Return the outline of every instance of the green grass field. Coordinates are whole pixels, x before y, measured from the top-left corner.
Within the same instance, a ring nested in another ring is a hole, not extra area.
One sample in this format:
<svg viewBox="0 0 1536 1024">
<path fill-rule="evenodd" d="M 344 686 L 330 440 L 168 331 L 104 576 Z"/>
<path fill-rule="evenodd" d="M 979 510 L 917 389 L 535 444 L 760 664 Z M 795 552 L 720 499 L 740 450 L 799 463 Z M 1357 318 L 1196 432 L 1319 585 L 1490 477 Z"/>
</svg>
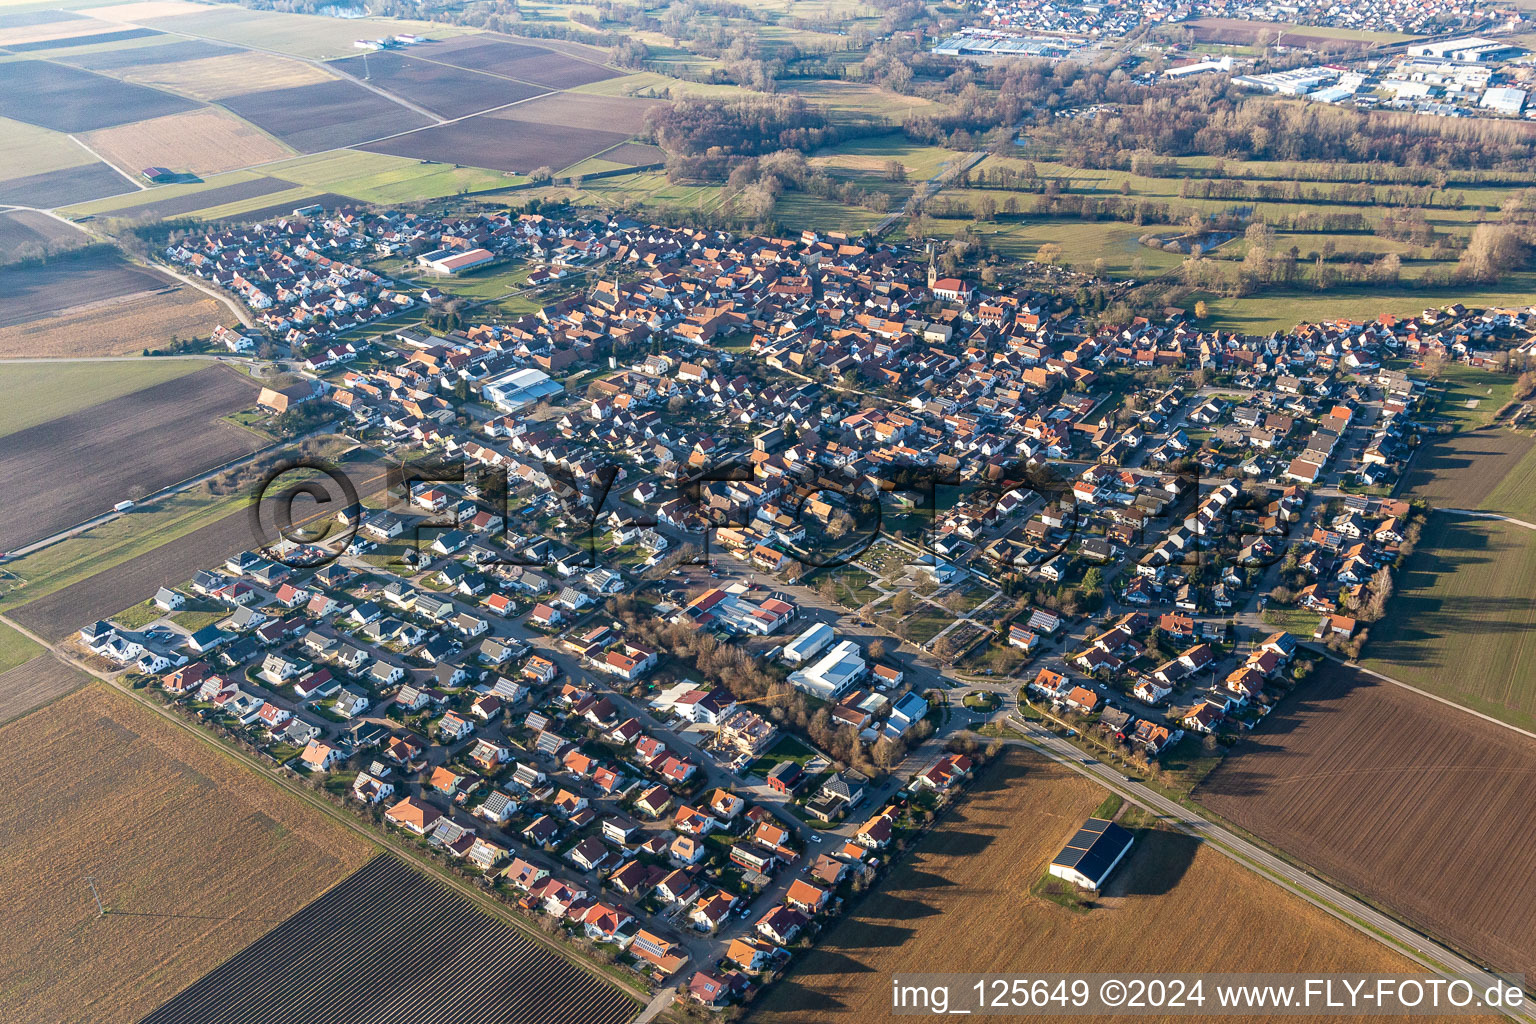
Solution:
<svg viewBox="0 0 1536 1024">
<path fill-rule="evenodd" d="M 947 163 L 962 155 L 952 150 L 910 141 L 901 134 L 893 132 L 887 135 L 858 138 L 816 151 L 808 160 L 812 165 L 834 170 L 880 176 L 887 160 L 897 160 L 905 167 L 908 177 L 914 181 L 925 180 L 939 174 Z"/>
<path fill-rule="evenodd" d="M 0 149 L 0 179 L 9 179 L 74 167 L 94 162 L 92 155 L 64 134 L 6 118 L 0 118 L 0 137 L 6 141 Z"/>
<path fill-rule="evenodd" d="M 128 359 L 102 362 L 0 362 L 0 436 L 4 436 L 201 369 L 209 365 L 206 361 L 183 359 Z"/>
<path fill-rule="evenodd" d="M 1458 301 L 1470 307 L 1521 305 L 1536 302 L 1536 274 L 1524 271 L 1512 275 L 1504 286 L 1427 290 L 1405 281 L 1396 286 L 1361 286 L 1320 292 L 1308 289 L 1268 292 L 1253 296 L 1237 298 L 1194 294 L 1188 298 L 1189 308 L 1201 297 L 1207 301 L 1211 316 L 1201 327 L 1260 334 L 1289 329 L 1299 323 L 1341 318 L 1367 322 L 1382 314 L 1416 315 L 1424 309 Z"/>
<path fill-rule="evenodd" d="M 95 216 L 111 216 L 113 211 L 139 205 L 148 202 L 158 202 L 220 187 L 252 180 L 263 175 L 259 171 L 240 170 L 210 176 L 200 182 L 165 185 L 75 205 L 61 210 L 64 215 L 73 218 L 90 215 Z M 263 201 L 270 199 L 264 195 Z"/>
<path fill-rule="evenodd" d="M 382 203 L 401 202 L 455 195 L 461 192 L 496 188 L 518 183 L 526 179 L 505 172 L 356 151 L 345 150 L 303 157 L 265 168 L 273 175 L 321 190 L 333 191 L 368 202 Z"/>
<path fill-rule="evenodd" d="M 198 488 L 138 506 L 133 515 L 123 516 L 7 564 L 4 568 L 16 578 L 0 579 L 0 593 L 15 596 L 20 604 L 33 601 L 151 550 L 213 522 L 248 503 L 249 493 L 212 498 Z"/>
<path fill-rule="evenodd" d="M 0 623 L 0 673 L 23 664 L 40 654 L 44 653 L 44 648 L 11 627 Z"/>
<path fill-rule="evenodd" d="M 1498 512 L 1529 521 L 1536 520 L 1536 446 L 1533 446 L 1503 478 L 1477 508 Z M 1529 432 L 1522 431 L 1521 436 L 1529 438 Z"/>
<path fill-rule="evenodd" d="M 1512 524 L 1436 513 L 1430 517 L 1419 546 L 1398 579 L 1397 590 L 1385 619 L 1372 625 L 1364 661 L 1365 666 L 1520 727 L 1536 728 L 1536 625 L 1536 600 L 1529 585 L 1536 571 L 1536 532 Z"/>
</svg>

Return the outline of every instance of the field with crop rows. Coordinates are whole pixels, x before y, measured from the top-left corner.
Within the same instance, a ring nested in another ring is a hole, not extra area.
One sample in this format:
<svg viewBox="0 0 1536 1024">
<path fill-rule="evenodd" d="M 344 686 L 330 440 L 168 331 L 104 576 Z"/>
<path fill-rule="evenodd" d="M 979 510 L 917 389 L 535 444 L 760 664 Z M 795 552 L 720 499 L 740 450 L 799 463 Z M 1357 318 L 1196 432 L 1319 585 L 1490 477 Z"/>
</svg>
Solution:
<svg viewBox="0 0 1536 1024">
<path fill-rule="evenodd" d="M 210 469 L 262 446 L 255 434 L 218 420 L 226 414 L 252 405 L 258 388 L 251 379 L 216 363 L 187 377 L 172 379 L 93 407 L 0 438 L 0 500 L 10 512 L 0 523 L 0 550 L 36 540 L 105 512 L 135 486 L 150 492 Z"/>
<path fill-rule="evenodd" d="M 1329 662 L 1213 771 L 1193 795 L 1197 801 L 1309 865 L 1504 971 L 1536 972 L 1536 848 L 1527 839 L 1536 825 L 1536 808 L 1528 798 L 1536 772 L 1536 746 L 1528 738 L 1454 710 L 1422 696 Z"/>
<path fill-rule="evenodd" d="M 0 862 L 0 990 L 7 992 L 7 1019 L 15 1024 L 89 1024 L 135 1020 L 255 939 L 365 862 L 373 846 L 243 768 L 203 742 L 103 686 L 93 685 L 0 728 L 7 792 L 0 828 L 7 855 Z M 85 876 L 91 876 L 110 912 L 99 918 Z"/>
<path fill-rule="evenodd" d="M 379 856 L 352 876 L 147 1017 L 141 1024 L 304 1024 L 318 1020 L 367 1021 L 371 1024 L 445 1024 L 472 1020 L 480 1024 L 618 1024 L 634 1015 L 635 1003 L 613 987 L 569 963 L 505 923 L 484 914 L 465 898 L 388 856 Z M 271 991 L 275 980 L 282 991 L 279 998 Z"/>
<path fill-rule="evenodd" d="M 1434 513 L 1427 523 L 1418 546 L 1399 575 L 1387 617 L 1372 625 L 1364 665 L 1522 728 L 1536 729 L 1536 600 L 1530 582 L 1536 578 L 1536 531 L 1505 522 Z"/>
</svg>

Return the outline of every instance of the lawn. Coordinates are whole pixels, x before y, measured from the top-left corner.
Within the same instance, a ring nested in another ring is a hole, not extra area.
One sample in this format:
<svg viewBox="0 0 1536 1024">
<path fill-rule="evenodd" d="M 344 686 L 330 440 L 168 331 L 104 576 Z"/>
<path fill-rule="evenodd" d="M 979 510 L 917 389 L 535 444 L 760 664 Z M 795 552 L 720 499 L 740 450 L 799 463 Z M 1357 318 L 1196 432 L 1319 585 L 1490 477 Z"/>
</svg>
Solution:
<svg viewBox="0 0 1536 1024">
<path fill-rule="evenodd" d="M 42 647 L 11 627 L 0 623 L 0 673 L 25 663 L 43 652 Z"/>
<path fill-rule="evenodd" d="M 162 545 L 217 520 L 249 501 L 249 493 L 212 498 L 199 487 L 138 506 L 132 515 L 123 516 L 7 564 L 5 568 L 26 583 L 18 596 L 24 601 L 35 600 Z M 8 594 L 18 588 L 16 580 L 0 580 L 0 593 Z"/>
<path fill-rule="evenodd" d="M 792 735 L 783 735 L 761 756 L 752 762 L 748 769 L 748 774 L 764 775 L 780 762 L 792 761 L 802 766 L 817 755 Z"/>
<path fill-rule="evenodd" d="M 332 191 L 368 202 L 384 204 L 450 196 L 466 191 L 486 190 L 515 184 L 525 179 L 504 172 L 351 150 L 343 150 L 313 155 L 265 167 L 274 176 L 325 191 Z"/>
<path fill-rule="evenodd" d="M 1522 728 L 1536 728 L 1536 646 L 1528 642 L 1536 627 L 1536 602 L 1529 582 L 1536 577 L 1536 532 L 1507 523 L 1435 513 L 1429 518 L 1418 547 L 1399 576 L 1386 619 L 1372 625 L 1363 665 Z"/>
<path fill-rule="evenodd" d="M 1311 638 L 1322 616 L 1318 612 L 1303 608 L 1284 608 L 1272 606 L 1265 608 L 1262 617 L 1265 625 L 1289 632 L 1305 639 Z"/>
<path fill-rule="evenodd" d="M 1343 318 L 1368 323 L 1382 314 L 1417 315 L 1426 307 L 1436 307 L 1455 301 L 1471 307 L 1522 305 L 1536 302 L 1536 274 L 1523 271 L 1511 275 L 1501 286 L 1427 290 L 1408 280 L 1396 286 L 1365 286 L 1320 292 L 1313 290 L 1272 291 L 1243 298 L 1193 295 L 1188 299 L 1190 309 L 1199 297 L 1207 301 L 1211 316 L 1200 325 L 1205 329 L 1233 330 L 1250 334 L 1266 334 L 1276 330 L 1288 330 L 1300 323 Z"/>
<path fill-rule="evenodd" d="M 156 604 L 152 598 L 138 603 L 111 617 L 112 622 L 127 629 L 134 630 L 142 629 L 158 619 L 164 617 L 167 613 Z"/>
<path fill-rule="evenodd" d="M 0 882 L 0 987 L 9 994 L 8 1021 L 64 1024 L 137 1019 L 363 865 L 375 847 L 241 766 L 222 752 L 98 683 L 0 728 L 9 796 L 0 827 L 7 850 Z M 108 913 L 99 917 L 86 878 L 91 877 Z"/>
<path fill-rule="evenodd" d="M 107 362 L 0 362 L 0 437 L 16 432 L 208 367 L 205 361 L 182 359 L 126 359 Z"/>
<path fill-rule="evenodd" d="M 883 1020 L 890 1015 L 892 975 L 942 969 L 995 973 L 1126 971 L 1157 972 L 1198 971 L 1218 962 L 1230 971 L 1373 971 L 1410 974 L 1414 967 L 1373 939 L 1300 900 L 1195 839 L 1148 826 L 1136 829 L 1137 842 L 1088 913 L 1075 913 L 1031 892 L 1052 857 L 1103 801 L 1105 791 L 1065 767 L 1017 751 L 983 770 L 970 793 L 895 867 L 879 888 L 828 929 L 817 945 L 756 1003 L 752 1019 L 768 1024 Z"/>
<path fill-rule="evenodd" d="M 21 177 L 80 166 L 92 162 L 91 154 L 64 134 L 6 118 L 0 118 L 0 138 L 4 138 L 6 143 L 0 150 L 0 180 Z"/>
</svg>

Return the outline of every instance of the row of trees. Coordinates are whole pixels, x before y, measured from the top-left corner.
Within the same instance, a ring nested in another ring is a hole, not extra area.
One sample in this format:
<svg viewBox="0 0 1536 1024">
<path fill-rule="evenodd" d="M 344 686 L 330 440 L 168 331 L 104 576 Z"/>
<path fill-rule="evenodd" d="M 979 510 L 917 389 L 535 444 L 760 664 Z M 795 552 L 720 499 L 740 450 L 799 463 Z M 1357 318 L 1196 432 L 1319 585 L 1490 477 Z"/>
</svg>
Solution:
<svg viewBox="0 0 1536 1024">
<path fill-rule="evenodd" d="M 1053 119 L 1034 132 L 1038 141 L 1058 151 L 1066 162 L 1083 167 L 1121 167 L 1138 151 L 1156 157 L 1202 155 L 1241 160 L 1368 162 L 1422 168 L 1516 170 L 1536 156 L 1536 130 L 1520 122 L 1473 119 L 1437 119 L 1387 112 L 1365 112 L 1319 104 L 1283 103 L 1250 94 L 1220 76 L 1183 89 L 1152 85 L 1091 117 Z"/>
</svg>

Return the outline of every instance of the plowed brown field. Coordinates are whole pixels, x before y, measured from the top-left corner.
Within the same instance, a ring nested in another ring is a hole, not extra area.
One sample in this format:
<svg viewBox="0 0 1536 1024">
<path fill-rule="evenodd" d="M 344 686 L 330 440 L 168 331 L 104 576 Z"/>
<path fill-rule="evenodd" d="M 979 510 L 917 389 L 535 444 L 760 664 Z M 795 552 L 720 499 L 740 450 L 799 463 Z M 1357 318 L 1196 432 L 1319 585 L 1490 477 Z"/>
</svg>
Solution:
<svg viewBox="0 0 1536 1024">
<path fill-rule="evenodd" d="M 1536 741 L 1401 688 L 1330 663 L 1214 771 L 1194 793 L 1200 803 L 1338 881 L 1500 969 L 1536 976 L 1536 818 L 1531 794 L 1536 783 Z"/>
</svg>

